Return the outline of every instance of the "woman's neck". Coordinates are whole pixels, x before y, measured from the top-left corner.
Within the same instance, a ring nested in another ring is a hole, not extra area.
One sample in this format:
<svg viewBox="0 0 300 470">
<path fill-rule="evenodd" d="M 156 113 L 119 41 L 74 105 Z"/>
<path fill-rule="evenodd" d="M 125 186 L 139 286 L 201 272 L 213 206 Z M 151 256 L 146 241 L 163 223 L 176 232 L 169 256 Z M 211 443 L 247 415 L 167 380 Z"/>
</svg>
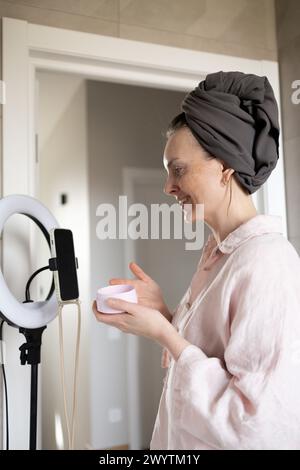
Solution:
<svg viewBox="0 0 300 470">
<path fill-rule="evenodd" d="M 228 215 L 223 211 L 219 213 L 213 214 L 215 215 L 209 218 L 212 220 L 205 220 L 206 224 L 211 228 L 214 237 L 218 244 L 222 242 L 228 235 L 241 225 L 257 215 L 258 215 L 257 211 L 251 199 L 249 206 L 240 207 L 234 206 L 230 207 Z"/>
</svg>

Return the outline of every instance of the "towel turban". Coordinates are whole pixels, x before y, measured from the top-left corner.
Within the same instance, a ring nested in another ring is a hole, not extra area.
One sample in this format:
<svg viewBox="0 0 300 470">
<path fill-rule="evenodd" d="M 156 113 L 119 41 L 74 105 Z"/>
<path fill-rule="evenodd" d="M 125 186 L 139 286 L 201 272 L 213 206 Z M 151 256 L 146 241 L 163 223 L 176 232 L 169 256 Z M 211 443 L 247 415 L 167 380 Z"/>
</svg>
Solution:
<svg viewBox="0 0 300 470">
<path fill-rule="evenodd" d="M 235 170 L 235 176 L 242 186 L 247 189 L 250 194 L 255 192 L 265 182 L 276 165 L 279 155 L 279 132 L 278 109 L 272 88 L 267 78 L 239 72 L 221 72 L 209 74 L 196 88 L 185 97 L 182 103 L 182 110 L 185 114 L 186 120 L 193 135 L 209 154 L 222 160 L 231 168 Z"/>
</svg>

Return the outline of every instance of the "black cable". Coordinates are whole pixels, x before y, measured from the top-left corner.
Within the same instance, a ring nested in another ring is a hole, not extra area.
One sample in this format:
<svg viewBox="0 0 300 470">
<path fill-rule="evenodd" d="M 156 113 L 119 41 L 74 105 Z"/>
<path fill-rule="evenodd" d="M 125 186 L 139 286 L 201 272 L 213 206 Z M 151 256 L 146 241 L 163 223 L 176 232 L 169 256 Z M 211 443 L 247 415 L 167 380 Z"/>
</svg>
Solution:
<svg viewBox="0 0 300 470">
<path fill-rule="evenodd" d="M 3 379 L 5 395 L 5 399 L 6 427 L 6 450 L 9 450 L 9 422 L 8 401 L 8 397 L 7 384 L 5 368 L 3 355 L 3 351 L 2 342 L 1 344 L 1 353 L 2 363 L 1 363 Z M 4 340 L 3 339 L 3 326 L 5 321 L 3 319 L 0 326 L 0 341 Z"/>
<path fill-rule="evenodd" d="M 30 295 L 30 285 L 32 281 L 36 276 L 36 275 L 45 270 L 49 269 L 49 265 L 47 266 L 45 266 L 39 269 L 33 273 L 27 282 L 25 290 L 25 295 L 26 301 L 24 302 L 31 302 Z"/>
<path fill-rule="evenodd" d="M 43 234 L 45 238 L 47 243 L 50 250 L 51 252 L 51 246 L 50 235 L 48 231 L 40 221 L 36 218 L 30 214 L 27 214 L 26 212 L 22 213 L 22 214 L 30 218 L 39 228 Z M 55 290 L 54 280 L 54 276 L 53 275 L 52 282 L 52 283 L 48 294 L 46 298 L 46 300 L 49 300 L 54 292 Z"/>
</svg>

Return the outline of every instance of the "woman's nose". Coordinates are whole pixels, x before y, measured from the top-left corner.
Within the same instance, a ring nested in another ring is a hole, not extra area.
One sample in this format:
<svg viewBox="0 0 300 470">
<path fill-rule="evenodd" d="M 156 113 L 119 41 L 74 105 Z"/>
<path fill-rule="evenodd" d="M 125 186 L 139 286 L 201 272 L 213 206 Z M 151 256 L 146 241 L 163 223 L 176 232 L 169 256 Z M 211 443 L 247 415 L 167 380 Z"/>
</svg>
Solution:
<svg viewBox="0 0 300 470">
<path fill-rule="evenodd" d="M 170 179 L 169 177 L 166 182 L 163 190 L 165 194 L 170 195 L 175 195 L 178 191 L 179 190 L 178 186 L 173 183 Z"/>
</svg>

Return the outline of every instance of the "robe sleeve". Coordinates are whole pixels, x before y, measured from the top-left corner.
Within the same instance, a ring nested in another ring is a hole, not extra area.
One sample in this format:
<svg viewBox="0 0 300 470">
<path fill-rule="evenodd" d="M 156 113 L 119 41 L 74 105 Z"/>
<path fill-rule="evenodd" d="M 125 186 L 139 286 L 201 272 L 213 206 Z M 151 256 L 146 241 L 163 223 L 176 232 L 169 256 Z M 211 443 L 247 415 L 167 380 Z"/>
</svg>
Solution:
<svg viewBox="0 0 300 470">
<path fill-rule="evenodd" d="M 212 447 L 224 449 L 247 448 L 255 430 L 254 423 L 267 390 L 272 386 L 272 375 L 279 362 L 284 319 L 291 306 L 290 300 L 291 296 L 284 270 L 274 262 L 268 264 L 268 260 L 262 259 L 255 268 L 242 276 L 230 295 L 229 330 L 229 338 L 223 359 L 208 356 L 199 348 L 192 344 L 185 348 L 174 365 L 172 384 L 173 397 L 181 427 L 188 433 Z"/>
</svg>

